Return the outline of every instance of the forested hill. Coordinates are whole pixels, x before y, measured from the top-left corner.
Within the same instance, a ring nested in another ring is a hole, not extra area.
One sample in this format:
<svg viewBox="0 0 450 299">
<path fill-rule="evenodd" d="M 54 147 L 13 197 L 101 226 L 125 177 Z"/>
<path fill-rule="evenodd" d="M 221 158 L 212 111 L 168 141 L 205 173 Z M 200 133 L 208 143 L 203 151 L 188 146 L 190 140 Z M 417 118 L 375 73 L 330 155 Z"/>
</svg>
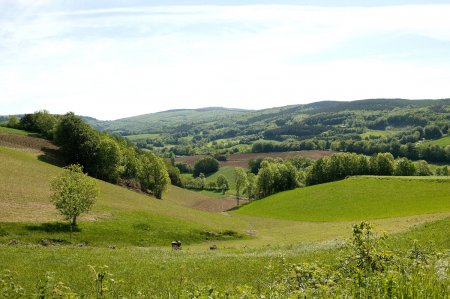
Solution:
<svg viewBox="0 0 450 299">
<path fill-rule="evenodd" d="M 217 107 L 209 107 L 211 108 L 191 109 L 178 109 L 142 115 L 111 121 L 98 121 L 94 119 L 89 119 L 86 121 L 98 129 L 107 131 L 121 135 L 129 135 L 147 133 L 169 133 L 179 131 L 188 131 L 194 128 L 196 125 L 205 126 L 212 123 L 220 123 L 224 126 L 232 126 L 232 119 L 243 118 L 251 111 L 240 109 L 233 109 Z"/>
<path fill-rule="evenodd" d="M 300 132 L 289 132 L 292 125 L 298 127 L 320 125 L 339 125 L 349 127 L 375 127 L 421 125 L 441 119 L 448 120 L 449 115 L 450 99 L 430 100 L 380 99 L 371 99 L 345 102 L 341 101 L 325 101 L 302 105 L 295 105 L 259 110 L 248 110 L 221 108 L 217 107 L 198 109 L 178 109 L 110 121 L 99 121 L 91 119 L 86 120 L 99 129 L 122 135 L 131 135 L 151 133 L 186 133 L 190 135 L 194 135 L 200 132 L 212 134 L 222 132 L 224 136 L 249 135 L 277 129 L 282 133 L 300 136 L 305 135 Z M 388 119 L 398 118 L 392 124 L 384 121 Z M 322 127 L 310 133 L 316 134 L 326 128 Z"/>
</svg>

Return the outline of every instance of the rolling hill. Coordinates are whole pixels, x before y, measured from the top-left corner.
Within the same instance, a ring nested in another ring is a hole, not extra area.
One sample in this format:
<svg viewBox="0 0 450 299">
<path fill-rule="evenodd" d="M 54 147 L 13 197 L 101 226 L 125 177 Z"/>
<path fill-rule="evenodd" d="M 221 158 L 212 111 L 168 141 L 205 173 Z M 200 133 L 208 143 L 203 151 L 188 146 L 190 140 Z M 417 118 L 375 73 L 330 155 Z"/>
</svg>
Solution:
<svg viewBox="0 0 450 299">
<path fill-rule="evenodd" d="M 279 128 L 286 128 L 290 124 L 306 120 L 306 124 L 311 125 L 327 112 L 331 119 L 335 114 L 340 118 L 336 119 L 332 123 L 344 124 L 354 118 L 354 112 L 366 113 L 370 112 L 375 116 L 415 112 L 428 108 L 450 107 L 450 99 L 432 100 L 381 99 L 370 99 L 354 101 L 325 101 L 302 105 L 295 105 L 258 110 L 247 110 L 223 108 L 219 107 L 196 109 L 179 109 L 147 114 L 110 121 L 99 121 L 91 118 L 86 120 L 98 129 L 126 136 L 130 135 L 150 133 L 175 133 L 186 132 L 191 134 L 195 132 L 200 133 L 208 131 L 218 131 L 240 128 L 239 136 L 254 134 L 257 128 L 263 131 Z M 450 112 L 443 109 L 440 113 L 446 113 Z"/>
<path fill-rule="evenodd" d="M 98 271 L 104 265 L 108 265 L 108 278 L 118 282 L 110 285 L 127 294 L 135 294 L 140 291 L 162 297 L 181 294 L 186 290 L 213 284 L 218 290 L 226 290 L 242 284 L 258 288 L 282 273 L 280 254 L 289 262 L 317 261 L 335 263 L 337 249 L 342 240 L 350 236 L 351 226 L 355 219 L 368 218 L 381 230 L 396 234 L 393 240 L 396 247 L 407 248 L 413 238 L 425 242 L 431 238 L 435 239 L 439 248 L 447 248 L 450 243 L 446 230 L 449 224 L 448 193 L 448 182 L 428 181 L 397 178 L 353 178 L 340 182 L 309 187 L 279 194 L 279 206 L 275 206 L 271 197 L 255 202 L 236 211 L 220 212 L 209 212 L 191 208 L 200 202 L 222 200 L 208 198 L 196 193 L 172 186 L 162 201 L 115 185 L 99 181 L 101 195 L 92 212 L 80 218 L 79 229 L 71 234 L 68 226 L 49 201 L 49 179 L 61 172 L 60 168 L 46 162 L 45 153 L 38 147 L 27 147 L 27 143 L 23 141 L 18 149 L 0 145 L 0 268 L 13 270 L 10 275 L 19 277 L 18 283 L 27 290 L 34 290 L 51 276 L 81 294 L 92 294 L 95 276 L 89 266 L 95 266 Z M 291 220 L 305 217 L 305 211 L 297 212 L 287 204 L 289 200 L 298 207 L 298 198 L 282 197 L 290 192 L 315 195 L 307 201 L 311 220 L 305 221 Z M 413 191 L 418 195 L 411 206 L 402 201 L 389 207 L 390 203 L 406 197 L 398 195 Z M 183 241 L 183 250 L 179 252 L 170 250 L 170 242 L 175 239 Z M 371 194 L 365 194 L 360 188 L 367 185 Z M 374 212 L 357 208 L 363 204 Z M 211 244 L 217 244 L 218 250 L 209 250 Z M 426 198 L 430 202 L 428 208 L 423 203 Z M 370 181 L 376 181 L 371 188 Z M 371 202 L 370 198 L 381 200 Z M 341 206 L 346 204 L 348 211 Z"/>
<path fill-rule="evenodd" d="M 282 192 L 252 203 L 243 207 L 236 212 L 240 214 L 253 215 L 301 221 L 353 221 L 397 217 L 442 212 L 450 212 L 450 178 L 434 177 L 354 177 L 345 180 Z"/>
</svg>

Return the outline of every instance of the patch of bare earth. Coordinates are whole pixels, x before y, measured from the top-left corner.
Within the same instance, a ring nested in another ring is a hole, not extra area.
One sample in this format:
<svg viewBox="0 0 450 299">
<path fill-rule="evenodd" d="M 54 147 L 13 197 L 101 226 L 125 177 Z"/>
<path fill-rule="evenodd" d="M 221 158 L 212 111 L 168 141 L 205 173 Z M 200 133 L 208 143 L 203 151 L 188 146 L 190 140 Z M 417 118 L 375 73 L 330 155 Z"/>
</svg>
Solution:
<svg viewBox="0 0 450 299">
<path fill-rule="evenodd" d="M 331 151 L 326 151 L 313 150 L 309 151 L 298 151 L 282 152 L 260 153 L 239 153 L 230 155 L 227 161 L 220 161 L 220 167 L 226 166 L 239 167 L 248 167 L 249 160 L 261 157 L 264 158 L 279 158 L 286 159 L 292 157 L 304 157 L 314 159 L 316 160 L 325 156 L 330 156 L 337 152 Z M 176 162 L 181 162 L 193 166 L 195 162 L 202 158 L 206 157 L 206 155 L 197 155 L 193 156 L 184 156 L 175 158 Z"/>
<path fill-rule="evenodd" d="M 0 134 L 0 146 L 13 148 L 24 149 L 29 149 L 39 151 L 54 151 L 58 150 L 58 147 L 47 140 L 41 138 L 28 136 L 8 134 Z"/>
</svg>

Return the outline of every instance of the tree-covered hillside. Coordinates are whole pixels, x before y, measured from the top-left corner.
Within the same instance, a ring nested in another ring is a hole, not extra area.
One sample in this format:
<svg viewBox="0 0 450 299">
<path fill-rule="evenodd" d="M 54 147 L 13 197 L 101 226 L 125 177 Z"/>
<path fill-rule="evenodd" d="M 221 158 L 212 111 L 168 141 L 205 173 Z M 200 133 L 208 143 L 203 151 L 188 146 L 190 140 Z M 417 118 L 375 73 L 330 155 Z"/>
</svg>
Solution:
<svg viewBox="0 0 450 299">
<path fill-rule="evenodd" d="M 450 119 L 450 99 L 430 100 L 377 99 L 346 102 L 329 101 L 259 110 L 242 110 L 219 108 L 210 108 L 191 110 L 174 110 L 105 122 L 89 120 L 97 129 L 128 137 L 141 148 L 145 148 L 159 152 L 178 155 L 188 155 L 205 153 L 226 154 L 237 152 L 269 152 L 297 150 L 331 150 L 355 152 L 370 155 L 379 152 L 390 152 L 395 156 L 403 156 L 413 159 L 423 159 L 434 162 L 449 162 L 450 157 L 444 146 L 423 141 L 439 139 L 448 135 Z"/>
</svg>

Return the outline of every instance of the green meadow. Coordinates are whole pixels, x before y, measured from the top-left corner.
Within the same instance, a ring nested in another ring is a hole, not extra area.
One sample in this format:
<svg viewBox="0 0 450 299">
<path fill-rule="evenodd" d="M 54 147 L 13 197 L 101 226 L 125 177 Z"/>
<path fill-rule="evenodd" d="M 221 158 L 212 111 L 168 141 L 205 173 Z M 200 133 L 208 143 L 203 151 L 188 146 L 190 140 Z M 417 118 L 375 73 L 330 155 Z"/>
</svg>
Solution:
<svg viewBox="0 0 450 299">
<path fill-rule="evenodd" d="M 242 208 L 236 213 L 302 221 L 353 221 L 397 217 L 440 212 L 450 212 L 450 179 L 437 177 L 370 177 L 355 177 L 340 181 L 282 192 L 252 203 Z"/>
<path fill-rule="evenodd" d="M 408 248 L 414 239 L 425 242 L 432 238 L 437 249 L 443 250 L 450 247 L 447 231 L 449 224 L 449 180 L 439 178 L 356 177 L 342 181 L 289 191 L 249 204 L 235 211 L 209 212 L 192 208 L 200 200 L 221 201 L 220 197 L 211 199 L 202 194 L 171 186 L 161 200 L 98 180 L 100 196 L 92 211 L 79 219 L 78 230 L 72 231 L 50 202 L 49 180 L 60 173 L 61 169 L 45 162 L 40 152 L 0 147 L 0 269 L 11 270 L 16 282 L 26 290 L 35 290 L 49 275 L 82 295 L 91 296 L 95 293 L 95 276 L 90 266 L 94 266 L 98 271 L 106 264 L 117 284 L 113 286 L 126 296 L 135 296 L 139 291 L 158 297 L 181 297 L 200 288 L 228 291 L 244 285 L 255 290 L 263 290 L 286 271 L 286 263 L 316 262 L 337 265 L 343 242 L 350 237 L 352 224 L 361 220 L 372 219 L 377 232 L 385 231 L 390 235 L 392 248 Z M 173 251 L 170 246 L 172 240 L 182 240 L 182 251 Z M 229 178 L 233 169 L 224 167 L 220 171 Z M 211 245 L 216 245 L 218 250 L 210 250 Z"/>
<path fill-rule="evenodd" d="M 447 136 L 436 140 L 428 141 L 425 143 L 430 144 L 444 146 L 444 147 L 450 145 L 450 136 Z"/>
</svg>

